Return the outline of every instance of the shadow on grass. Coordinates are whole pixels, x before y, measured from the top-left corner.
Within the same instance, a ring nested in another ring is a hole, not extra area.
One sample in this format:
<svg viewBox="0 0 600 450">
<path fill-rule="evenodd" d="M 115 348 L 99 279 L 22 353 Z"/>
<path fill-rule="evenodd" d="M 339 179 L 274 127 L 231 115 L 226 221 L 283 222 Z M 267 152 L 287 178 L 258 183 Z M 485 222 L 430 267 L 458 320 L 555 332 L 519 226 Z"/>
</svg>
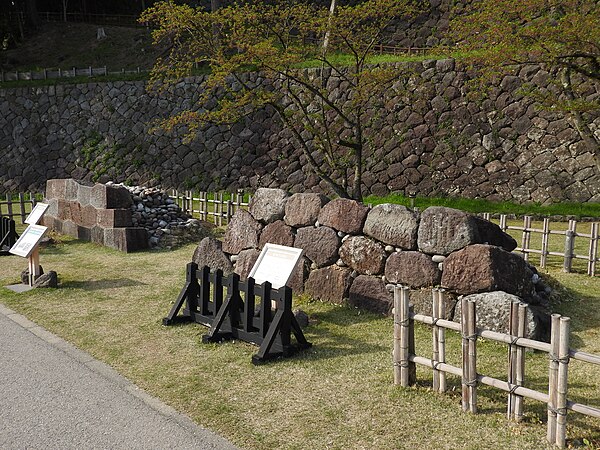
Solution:
<svg viewBox="0 0 600 450">
<path fill-rule="evenodd" d="M 103 279 L 99 280 L 77 281 L 69 281 L 61 283 L 60 287 L 64 288 L 81 289 L 87 291 L 101 290 L 106 289 L 139 286 L 143 286 L 147 284 L 138 281 L 126 278 L 117 278 L 115 279 Z"/>
</svg>

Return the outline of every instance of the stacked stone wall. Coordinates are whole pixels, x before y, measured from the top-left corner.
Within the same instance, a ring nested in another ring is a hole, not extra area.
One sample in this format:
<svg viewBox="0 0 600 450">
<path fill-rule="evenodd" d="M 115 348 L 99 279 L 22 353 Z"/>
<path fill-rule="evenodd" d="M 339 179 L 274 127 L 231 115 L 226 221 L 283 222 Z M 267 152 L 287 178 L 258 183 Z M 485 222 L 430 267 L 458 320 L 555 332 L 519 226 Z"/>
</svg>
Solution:
<svg viewBox="0 0 600 450">
<path fill-rule="evenodd" d="M 205 126 L 200 129 L 196 140 L 188 144 L 178 137 L 151 130 L 155 120 L 191 108 L 196 108 L 204 80 L 200 77 L 181 82 L 168 92 L 161 94 L 149 93 L 142 81 L 99 83 L 9 89 L 0 89 L 0 147 L 3 153 L 0 168 L 0 191 L 42 191 L 47 178 L 70 178 L 104 182 L 110 180 L 132 184 L 160 184 L 164 187 L 191 188 L 206 190 L 269 187 L 279 187 L 292 192 L 326 192 L 326 188 L 310 170 L 302 153 L 270 110 L 262 110 L 231 126 Z M 586 147 L 575 127 L 559 113 L 540 110 L 532 98 L 524 96 L 519 89 L 525 80 L 545 89 L 553 89 L 553 78 L 538 66 L 524 66 L 512 76 L 505 77 L 484 100 L 470 100 L 465 87 L 468 77 L 452 60 L 429 60 L 410 64 L 415 73 L 410 95 L 399 94 L 390 98 L 382 109 L 368 111 L 366 116 L 377 117 L 378 128 L 373 133 L 373 153 L 368 157 L 363 180 L 366 193 L 382 195 L 392 192 L 414 192 L 418 195 L 462 196 L 522 202 L 583 201 L 600 201 L 600 176 L 591 153 Z M 588 100 L 597 100 L 600 95 L 599 85 L 588 85 L 586 89 Z M 595 133 L 600 133 L 600 116 L 587 116 Z M 255 74 L 250 74 L 251 82 L 270 84 Z M 337 80 L 331 75 L 328 84 L 334 86 Z"/>
</svg>

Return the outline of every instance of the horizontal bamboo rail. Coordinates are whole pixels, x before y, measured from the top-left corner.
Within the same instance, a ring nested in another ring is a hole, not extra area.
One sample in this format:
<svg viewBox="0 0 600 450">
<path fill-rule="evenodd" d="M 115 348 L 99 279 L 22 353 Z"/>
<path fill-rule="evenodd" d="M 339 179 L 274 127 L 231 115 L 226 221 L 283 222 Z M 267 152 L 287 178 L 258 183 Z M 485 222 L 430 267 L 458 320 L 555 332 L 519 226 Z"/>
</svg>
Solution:
<svg viewBox="0 0 600 450">
<path fill-rule="evenodd" d="M 464 411 L 477 412 L 477 384 L 481 383 L 509 393 L 507 413 L 509 419 L 518 421 L 522 418 L 523 398 L 528 398 L 548 404 L 548 424 L 547 439 L 550 444 L 564 448 L 566 440 L 566 418 L 569 410 L 600 419 L 600 408 L 568 400 L 568 365 L 570 358 L 600 366 L 600 356 L 569 348 L 570 318 L 552 314 L 551 342 L 547 343 L 525 338 L 525 307 L 517 302 L 512 304 L 509 325 L 510 334 L 477 329 L 475 325 L 475 301 L 462 299 L 460 323 L 439 318 L 439 302 L 443 300 L 443 290 L 433 289 L 433 316 L 411 313 L 409 302 L 409 288 L 397 285 L 394 290 L 394 368 L 409 368 L 413 365 L 418 364 L 431 368 L 434 374 L 434 390 L 442 393 L 445 389 L 440 388 L 439 373 L 448 373 L 462 378 L 462 407 Z M 476 342 L 479 337 L 509 345 L 508 381 L 476 373 Z M 525 348 L 548 352 L 550 357 L 548 394 L 524 387 Z M 441 342 L 445 342 L 444 329 L 462 332 L 462 367 L 455 367 L 445 362 L 445 355 L 439 351 Z M 415 354 L 414 332 L 413 328 L 415 321 L 434 326 L 432 359 Z M 395 377 L 394 383 L 405 387 L 416 383 L 416 377 Z M 403 328 L 399 334 L 396 328 Z"/>
<path fill-rule="evenodd" d="M 193 192 L 189 190 L 185 191 L 171 190 L 170 195 L 181 208 L 184 212 L 190 214 L 193 218 L 195 213 L 200 220 L 208 221 L 210 217 L 217 226 L 221 226 L 226 225 L 240 208 L 247 209 L 251 198 L 249 197 L 248 202 L 244 202 L 244 195 L 240 192 L 228 194 L 229 198 L 226 201 L 224 192 L 215 192 L 212 195 L 206 192 Z"/>
</svg>

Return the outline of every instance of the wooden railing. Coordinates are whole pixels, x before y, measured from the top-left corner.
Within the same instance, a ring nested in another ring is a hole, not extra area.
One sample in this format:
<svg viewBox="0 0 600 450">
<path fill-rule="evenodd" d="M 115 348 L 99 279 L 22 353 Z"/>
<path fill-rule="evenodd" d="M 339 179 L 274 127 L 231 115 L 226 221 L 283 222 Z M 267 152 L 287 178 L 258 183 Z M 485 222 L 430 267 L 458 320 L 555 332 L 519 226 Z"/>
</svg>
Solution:
<svg viewBox="0 0 600 450">
<path fill-rule="evenodd" d="M 214 192 L 216 193 L 171 190 L 169 194 L 181 208 L 186 213 L 205 221 L 212 221 L 218 226 L 222 226 L 227 224 L 238 209 L 242 208 L 247 209 L 251 197 L 249 197 L 248 202 L 244 202 L 244 194 L 240 192 L 232 193 Z"/>
<path fill-rule="evenodd" d="M 6 194 L 5 199 L 0 201 L 0 217 L 6 217 L 14 221 L 19 216 L 22 224 L 24 222 L 27 216 L 31 211 L 37 202 L 36 199 L 35 194 L 31 193 L 19 193 L 15 195 L 11 194 Z"/>
<path fill-rule="evenodd" d="M 394 342 L 393 359 L 395 384 L 406 387 L 416 382 L 415 364 L 432 368 L 434 388 L 437 392 L 446 392 L 445 373 L 455 375 L 462 378 L 462 410 L 477 413 L 477 384 L 481 383 L 508 392 L 508 419 L 519 421 L 523 415 L 523 398 L 527 397 L 547 404 L 548 411 L 547 439 L 550 444 L 565 448 L 567 412 L 569 410 L 600 419 L 600 408 L 567 400 L 569 359 L 574 359 L 600 366 L 600 356 L 569 348 L 570 319 L 553 313 L 551 320 L 551 342 L 547 343 L 525 338 L 526 307 L 519 303 L 511 305 L 509 334 L 477 329 L 475 301 L 461 299 L 461 323 L 444 320 L 444 291 L 437 289 L 433 291 L 433 316 L 415 314 L 409 304 L 409 288 L 397 285 L 394 289 Z M 483 375 L 477 373 L 477 337 L 509 345 L 509 360 L 507 381 Z M 549 375 L 548 394 L 524 387 L 525 376 L 525 348 L 549 353 Z M 415 354 L 414 321 L 433 325 L 433 344 L 432 359 Z M 462 367 L 452 366 L 446 362 L 445 332 L 446 328 L 462 334 Z"/>
</svg>

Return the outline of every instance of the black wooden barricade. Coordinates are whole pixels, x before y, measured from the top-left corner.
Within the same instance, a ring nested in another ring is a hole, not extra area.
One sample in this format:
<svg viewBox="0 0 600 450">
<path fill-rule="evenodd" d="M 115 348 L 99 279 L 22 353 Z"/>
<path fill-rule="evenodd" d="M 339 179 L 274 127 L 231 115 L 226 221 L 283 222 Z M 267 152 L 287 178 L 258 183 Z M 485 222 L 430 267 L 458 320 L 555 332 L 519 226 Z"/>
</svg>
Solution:
<svg viewBox="0 0 600 450">
<path fill-rule="evenodd" d="M 271 288 L 269 281 L 257 286 L 252 278 L 240 282 L 240 276 L 234 273 L 224 279 L 221 269 L 211 273 L 210 268 L 206 266 L 199 270 L 194 262 L 187 264 L 186 273 L 186 283 L 167 317 L 163 319 L 163 325 L 170 325 L 179 322 L 196 322 L 210 327 L 209 331 L 203 338 L 203 342 L 218 342 L 229 339 L 239 339 L 259 346 L 259 352 L 251 359 L 255 365 L 276 357 L 286 357 L 311 346 L 304 335 L 292 312 L 292 291 L 287 285 L 276 290 Z M 256 297 L 260 299 L 259 311 L 256 310 Z M 292 333 L 297 341 L 294 345 L 291 339 Z M 223 295 L 226 287 L 228 296 Z M 178 315 L 182 308 L 182 314 Z"/>
<path fill-rule="evenodd" d="M 8 250 L 15 244 L 19 237 L 16 231 L 16 226 L 15 221 L 7 217 L 0 217 L 0 255 L 5 255 L 9 254 Z"/>
</svg>

